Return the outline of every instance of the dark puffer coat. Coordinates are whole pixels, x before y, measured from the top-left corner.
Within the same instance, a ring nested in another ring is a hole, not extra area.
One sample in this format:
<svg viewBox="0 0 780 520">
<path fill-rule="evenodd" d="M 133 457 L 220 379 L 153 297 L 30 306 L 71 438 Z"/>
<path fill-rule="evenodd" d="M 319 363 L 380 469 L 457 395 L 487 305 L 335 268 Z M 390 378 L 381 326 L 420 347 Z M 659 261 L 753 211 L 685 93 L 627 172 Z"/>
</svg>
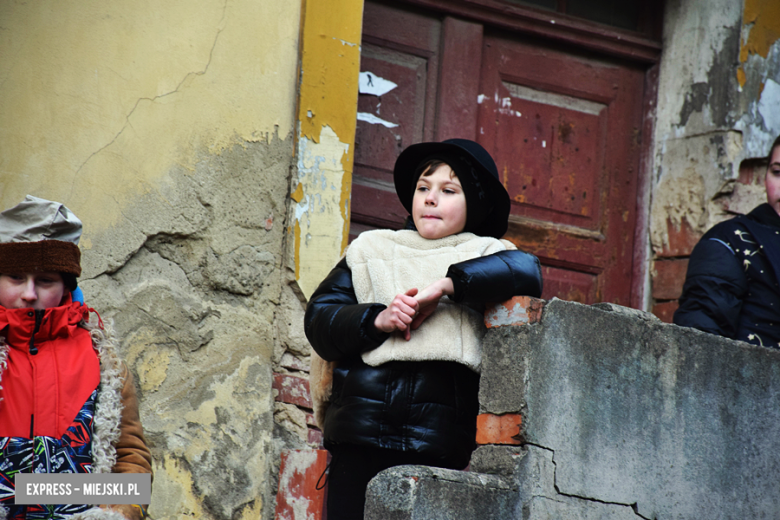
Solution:
<svg viewBox="0 0 780 520">
<path fill-rule="evenodd" d="M 305 332 L 312 346 L 324 360 L 339 361 L 333 375 L 333 389 L 323 428 L 326 447 L 349 444 L 416 452 L 431 465 L 460 469 L 467 466 L 475 441 L 479 375 L 464 365 L 449 361 L 394 361 L 373 368 L 362 361 L 360 354 L 380 346 L 390 335 L 378 331 L 373 324 L 376 317 L 387 306 L 380 304 L 358 304 L 346 260 L 342 260 L 320 285 L 309 301 L 305 317 Z M 455 292 L 452 298 L 455 302 L 479 307 L 488 302 L 500 302 L 517 295 L 541 296 L 542 286 L 541 269 L 537 257 L 521 251 L 504 251 L 451 265 L 447 274 L 453 281 Z"/>
<path fill-rule="evenodd" d="M 718 224 L 707 232 L 693 250 L 689 263 L 679 307 L 674 316 L 674 323 L 730 338 L 768 347 L 780 348 L 780 289 L 778 277 L 780 270 L 780 217 L 769 204 L 762 204 L 749 213 Z"/>
</svg>

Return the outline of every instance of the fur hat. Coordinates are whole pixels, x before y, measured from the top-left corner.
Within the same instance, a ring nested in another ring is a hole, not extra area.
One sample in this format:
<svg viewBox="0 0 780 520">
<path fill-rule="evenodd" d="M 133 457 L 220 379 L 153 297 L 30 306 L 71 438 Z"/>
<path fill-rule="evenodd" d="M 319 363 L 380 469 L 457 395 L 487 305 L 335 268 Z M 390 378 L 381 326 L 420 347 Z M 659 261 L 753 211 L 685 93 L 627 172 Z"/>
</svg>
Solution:
<svg viewBox="0 0 780 520">
<path fill-rule="evenodd" d="M 76 277 L 81 274 L 80 251 L 77 245 L 82 231 L 82 222 L 63 204 L 28 195 L 20 204 L 0 213 L 0 273 L 43 272 L 57 272 Z"/>
<path fill-rule="evenodd" d="M 501 181 L 494 161 L 488 152 L 476 142 L 465 139 L 451 139 L 441 142 L 418 143 L 410 146 L 403 151 L 396 161 L 394 169 L 394 181 L 397 194 L 403 206 L 411 215 L 414 189 L 421 172 L 420 167 L 431 159 L 442 160 L 452 167 L 463 186 L 467 201 L 467 222 L 465 230 L 480 236 L 500 238 L 506 233 L 511 204 L 509 196 Z"/>
</svg>

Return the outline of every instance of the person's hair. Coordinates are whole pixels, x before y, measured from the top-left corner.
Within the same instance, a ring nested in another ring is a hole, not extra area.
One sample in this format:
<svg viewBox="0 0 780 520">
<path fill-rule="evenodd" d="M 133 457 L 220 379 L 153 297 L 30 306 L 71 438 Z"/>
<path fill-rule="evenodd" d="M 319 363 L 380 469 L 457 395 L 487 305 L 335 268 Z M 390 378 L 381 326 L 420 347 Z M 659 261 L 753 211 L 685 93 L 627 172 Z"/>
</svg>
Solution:
<svg viewBox="0 0 780 520">
<path fill-rule="evenodd" d="M 70 291 L 74 291 L 78 284 L 77 277 L 70 273 L 61 272 L 60 274 L 64 283 L 65 287 Z"/>
<path fill-rule="evenodd" d="M 421 173 L 416 176 L 415 185 L 419 178 L 431 175 L 437 168 L 442 165 L 448 165 L 445 161 L 437 159 L 433 159 L 425 162 L 416 170 Z M 451 171 L 450 178 L 458 177 L 454 170 L 450 167 Z"/>
<path fill-rule="evenodd" d="M 771 161 L 773 153 L 776 148 L 780 146 L 780 135 L 777 136 L 769 150 L 769 152 L 767 158 L 767 165 L 771 164 Z"/>
</svg>

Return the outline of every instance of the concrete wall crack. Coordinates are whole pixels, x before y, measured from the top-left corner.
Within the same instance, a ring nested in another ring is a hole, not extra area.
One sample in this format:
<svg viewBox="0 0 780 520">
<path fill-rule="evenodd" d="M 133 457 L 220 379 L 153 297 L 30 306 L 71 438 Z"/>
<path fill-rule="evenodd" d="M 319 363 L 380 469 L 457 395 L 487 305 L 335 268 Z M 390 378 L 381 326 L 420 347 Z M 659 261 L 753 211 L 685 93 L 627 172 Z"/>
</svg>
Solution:
<svg viewBox="0 0 780 520">
<path fill-rule="evenodd" d="M 610 506 L 630 507 L 636 516 L 644 520 L 651 520 L 651 519 L 642 515 L 638 511 L 638 503 L 628 504 L 624 503 L 601 500 L 597 498 L 577 495 L 563 492 L 558 485 L 557 470 L 557 463 L 555 459 L 555 450 L 541 445 L 527 442 L 523 446 L 532 446 L 549 453 L 551 457 L 550 459 L 553 466 L 553 485 L 555 492 L 561 496 L 577 500 L 582 500 L 590 502 L 602 504 Z M 544 497 L 547 498 L 555 498 L 553 497 Z"/>
</svg>

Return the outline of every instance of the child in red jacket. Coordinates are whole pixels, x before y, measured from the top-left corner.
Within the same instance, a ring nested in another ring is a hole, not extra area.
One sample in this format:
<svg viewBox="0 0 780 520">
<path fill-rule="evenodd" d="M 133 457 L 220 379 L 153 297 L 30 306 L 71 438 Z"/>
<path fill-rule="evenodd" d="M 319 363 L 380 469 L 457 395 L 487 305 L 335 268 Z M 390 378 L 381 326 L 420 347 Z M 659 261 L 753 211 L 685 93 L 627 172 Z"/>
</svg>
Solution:
<svg viewBox="0 0 780 520">
<path fill-rule="evenodd" d="M 151 473 L 151 456 L 144 439 L 132 377 L 116 351 L 117 341 L 98 317 L 98 323 L 90 322 L 90 313 L 95 311 L 72 298 L 81 270 L 78 243 L 81 233 L 81 222 L 64 205 L 28 195 L 22 203 L 0 214 L 0 519 L 139 519 L 145 516 L 145 506 L 120 505 L 95 507 L 90 505 L 15 505 L 14 477 L 18 473 L 103 473 L 114 472 Z"/>
</svg>

